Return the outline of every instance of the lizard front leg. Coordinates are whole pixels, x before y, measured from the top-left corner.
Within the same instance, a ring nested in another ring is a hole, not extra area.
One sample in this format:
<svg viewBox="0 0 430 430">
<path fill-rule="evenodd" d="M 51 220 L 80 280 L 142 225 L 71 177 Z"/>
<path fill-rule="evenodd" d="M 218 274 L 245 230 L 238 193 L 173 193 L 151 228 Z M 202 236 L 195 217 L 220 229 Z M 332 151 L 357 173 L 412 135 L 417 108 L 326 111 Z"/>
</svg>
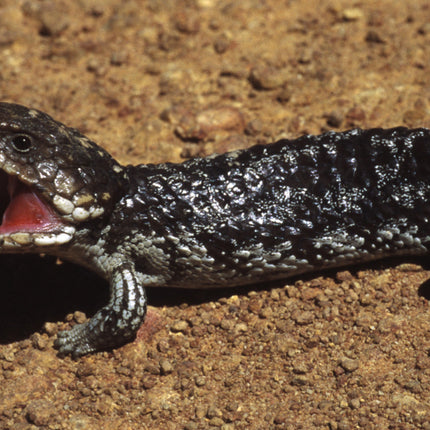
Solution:
<svg viewBox="0 0 430 430">
<path fill-rule="evenodd" d="M 145 290 L 135 271 L 134 265 L 130 262 L 124 262 L 116 267 L 111 273 L 110 288 L 110 299 L 108 304 L 97 312 L 90 320 L 85 323 L 74 326 L 71 330 L 60 332 L 54 344 L 61 354 L 70 354 L 74 357 L 78 357 L 94 351 L 115 347 L 134 338 L 145 317 L 147 305 Z"/>
</svg>

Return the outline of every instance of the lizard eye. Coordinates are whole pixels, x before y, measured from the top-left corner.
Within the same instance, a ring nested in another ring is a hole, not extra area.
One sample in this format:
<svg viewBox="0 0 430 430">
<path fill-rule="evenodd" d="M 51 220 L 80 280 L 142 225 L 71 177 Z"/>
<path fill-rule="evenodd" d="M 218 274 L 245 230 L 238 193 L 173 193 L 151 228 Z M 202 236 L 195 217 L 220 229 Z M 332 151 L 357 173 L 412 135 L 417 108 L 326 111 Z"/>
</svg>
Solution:
<svg viewBox="0 0 430 430">
<path fill-rule="evenodd" d="M 14 137 L 13 138 L 11 142 L 13 147 L 16 151 L 24 153 L 24 152 L 28 152 L 31 148 L 33 143 L 31 137 L 27 135 L 18 135 Z"/>
</svg>

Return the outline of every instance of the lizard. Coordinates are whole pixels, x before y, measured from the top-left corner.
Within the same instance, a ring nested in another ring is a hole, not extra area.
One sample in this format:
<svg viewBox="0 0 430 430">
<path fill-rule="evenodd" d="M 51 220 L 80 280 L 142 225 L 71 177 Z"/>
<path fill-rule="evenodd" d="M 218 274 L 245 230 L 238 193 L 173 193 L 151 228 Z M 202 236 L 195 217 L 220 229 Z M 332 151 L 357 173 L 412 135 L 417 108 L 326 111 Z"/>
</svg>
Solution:
<svg viewBox="0 0 430 430">
<path fill-rule="evenodd" d="M 147 304 L 145 289 L 151 287 L 214 288 L 252 284 L 399 255 L 422 255 L 428 253 L 430 241 L 430 130 L 422 128 L 360 129 L 303 136 L 294 140 L 283 139 L 276 142 L 218 155 L 192 159 L 179 163 L 148 164 L 122 166 L 106 151 L 75 129 L 67 127 L 41 111 L 10 103 L 0 103 L 0 253 L 43 253 L 53 255 L 91 269 L 108 281 L 110 286 L 110 300 L 86 322 L 58 334 L 55 344 L 61 354 L 70 354 L 77 357 L 96 351 L 117 347 L 134 339 L 145 317 Z"/>
</svg>

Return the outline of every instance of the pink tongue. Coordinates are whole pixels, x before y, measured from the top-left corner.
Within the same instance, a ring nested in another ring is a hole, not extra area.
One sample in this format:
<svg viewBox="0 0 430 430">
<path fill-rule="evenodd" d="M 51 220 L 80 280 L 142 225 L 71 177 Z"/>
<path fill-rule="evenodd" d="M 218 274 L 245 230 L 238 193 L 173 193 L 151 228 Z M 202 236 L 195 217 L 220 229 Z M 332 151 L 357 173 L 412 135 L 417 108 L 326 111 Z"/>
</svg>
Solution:
<svg viewBox="0 0 430 430">
<path fill-rule="evenodd" d="M 29 231 L 34 232 L 47 230 L 54 225 L 58 224 L 58 220 L 55 215 L 40 199 L 34 192 L 23 184 L 19 183 L 9 184 L 8 188 L 11 195 L 11 200 L 3 215 L 3 219 L 0 228 L 0 234 L 8 233 L 20 231 Z"/>
</svg>

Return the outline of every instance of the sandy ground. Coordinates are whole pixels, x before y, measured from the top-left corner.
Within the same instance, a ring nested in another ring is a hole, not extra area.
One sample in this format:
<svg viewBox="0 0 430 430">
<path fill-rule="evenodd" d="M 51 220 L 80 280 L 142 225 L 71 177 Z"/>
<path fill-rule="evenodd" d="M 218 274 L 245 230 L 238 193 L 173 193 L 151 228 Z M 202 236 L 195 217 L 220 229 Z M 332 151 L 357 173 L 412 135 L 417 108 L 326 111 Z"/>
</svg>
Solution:
<svg viewBox="0 0 430 430">
<path fill-rule="evenodd" d="M 107 299 L 107 285 L 83 269 L 48 258 L 3 256 L 0 260 L 2 277 L 0 311 L 0 429 L 281 429 L 430 429 L 430 325 L 428 272 L 421 268 L 425 261 L 400 260 L 288 280 L 282 284 L 216 291 L 150 291 L 150 314 L 136 341 L 119 349 L 78 359 L 59 358 L 52 346 L 56 332 L 70 323 L 92 313 Z M 188 157 L 226 151 L 286 137 L 355 127 L 430 126 L 429 111 L 430 6 L 427 0 L 298 1 L 134 0 L 27 1 L 1 0 L 0 5 L 0 99 L 39 108 L 88 135 L 124 163 L 180 161 Z"/>
</svg>

